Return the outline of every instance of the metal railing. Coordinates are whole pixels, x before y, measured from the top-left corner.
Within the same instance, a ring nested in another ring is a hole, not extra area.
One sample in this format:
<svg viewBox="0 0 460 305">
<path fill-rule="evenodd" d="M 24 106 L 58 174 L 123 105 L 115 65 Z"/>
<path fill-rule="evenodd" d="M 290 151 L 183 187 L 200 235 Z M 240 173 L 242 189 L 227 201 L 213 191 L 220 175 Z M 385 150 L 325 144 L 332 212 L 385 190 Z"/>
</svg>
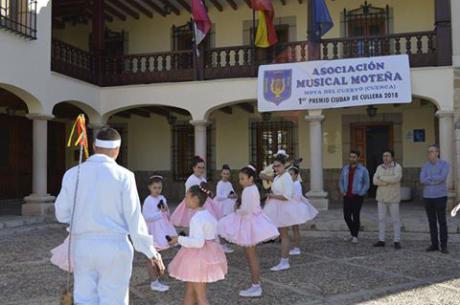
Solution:
<svg viewBox="0 0 460 305">
<path fill-rule="evenodd" d="M 37 0 L 0 0 L 0 28 L 7 30 L 27 38 L 32 39 L 37 39 Z"/>
</svg>

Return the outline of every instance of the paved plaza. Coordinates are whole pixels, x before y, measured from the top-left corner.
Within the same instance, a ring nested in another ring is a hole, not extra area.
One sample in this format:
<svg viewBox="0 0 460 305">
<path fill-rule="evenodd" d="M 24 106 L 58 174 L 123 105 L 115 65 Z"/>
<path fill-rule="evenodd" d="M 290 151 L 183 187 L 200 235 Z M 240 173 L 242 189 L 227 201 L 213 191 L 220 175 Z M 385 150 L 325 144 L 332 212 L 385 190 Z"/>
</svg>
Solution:
<svg viewBox="0 0 460 305">
<path fill-rule="evenodd" d="M 408 228 L 403 233 L 402 250 L 396 251 L 389 246 L 383 249 L 372 248 L 376 235 L 373 224 L 373 208 L 369 207 L 363 210 L 363 221 L 365 232 L 361 233 L 360 243 L 356 245 L 343 241 L 344 233 L 340 211 L 336 209 L 321 213 L 312 231 L 307 225 L 302 232 L 302 256 L 291 258 L 291 270 L 273 274 L 268 269 L 279 261 L 279 245 L 275 243 L 262 245 L 257 249 L 261 261 L 264 296 L 258 299 L 241 299 L 236 292 L 250 284 L 248 267 L 241 248 L 228 256 L 230 268 L 227 280 L 210 285 L 209 300 L 212 305 L 320 305 L 324 304 L 401 305 L 455 305 L 460 304 L 460 235 L 456 233 L 459 220 L 450 218 L 449 228 L 451 232 L 449 246 L 450 254 L 428 253 L 424 251 L 430 236 L 422 230 L 427 226 L 421 209 L 414 207 L 402 213 L 403 223 Z M 66 235 L 64 227 L 54 223 L 31 224 L 0 230 L 0 305 L 58 305 L 58 298 L 65 284 L 65 273 L 49 263 L 49 250 L 61 243 Z M 153 293 L 149 288 L 149 282 L 143 257 L 136 255 L 131 288 L 131 305 L 180 305 L 184 288 L 182 283 L 165 276 L 164 281 L 171 286 L 171 290 L 163 294 Z M 173 258 L 176 249 L 163 253 L 166 264 Z"/>
</svg>

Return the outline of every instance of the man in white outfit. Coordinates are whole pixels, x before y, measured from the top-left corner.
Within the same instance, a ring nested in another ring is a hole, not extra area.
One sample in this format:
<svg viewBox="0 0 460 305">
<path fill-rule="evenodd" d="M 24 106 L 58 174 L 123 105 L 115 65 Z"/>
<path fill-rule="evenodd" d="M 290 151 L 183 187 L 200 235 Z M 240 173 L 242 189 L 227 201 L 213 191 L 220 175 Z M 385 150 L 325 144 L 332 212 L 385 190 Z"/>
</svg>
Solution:
<svg viewBox="0 0 460 305">
<path fill-rule="evenodd" d="M 135 249 L 146 255 L 154 268 L 158 268 L 161 273 L 165 270 L 161 257 L 153 245 L 153 239 L 148 233 L 147 227 L 141 213 L 141 208 L 136 186 L 134 174 L 128 170 L 118 165 L 115 161 L 119 153 L 121 138 L 118 132 L 111 128 L 104 128 L 98 133 L 94 145 L 95 154 L 80 166 L 79 181 L 77 193 L 72 232 L 72 253 L 74 265 L 74 304 L 79 305 L 129 305 L 129 283 L 132 271 L 133 253 L 133 247 L 128 239 L 129 235 Z M 77 179 L 77 168 L 75 167 L 66 172 L 63 179 L 62 188 L 55 203 L 56 215 L 59 222 L 70 223 L 72 216 L 74 197 Z"/>
</svg>

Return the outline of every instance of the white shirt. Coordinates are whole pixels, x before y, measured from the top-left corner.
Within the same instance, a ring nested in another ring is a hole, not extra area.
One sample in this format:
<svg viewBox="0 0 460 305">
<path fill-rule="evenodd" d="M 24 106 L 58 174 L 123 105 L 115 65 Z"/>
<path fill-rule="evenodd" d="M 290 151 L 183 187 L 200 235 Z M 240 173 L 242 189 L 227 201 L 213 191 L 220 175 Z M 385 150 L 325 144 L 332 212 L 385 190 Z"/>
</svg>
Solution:
<svg viewBox="0 0 460 305">
<path fill-rule="evenodd" d="M 217 236 L 217 221 L 208 211 L 204 209 L 196 212 L 193 216 L 190 221 L 190 231 L 189 236 L 179 236 L 178 243 L 182 246 L 189 248 L 200 248 L 204 246 L 205 241 L 210 240 L 216 240 Z"/>
<path fill-rule="evenodd" d="M 222 181 L 222 180 L 218 182 L 216 188 L 216 196 L 215 200 L 220 201 L 226 200 L 232 191 L 233 193 L 234 191 L 234 189 L 230 181 Z"/>
<path fill-rule="evenodd" d="M 147 223 L 148 222 L 153 222 L 159 220 L 163 218 L 163 212 L 157 207 L 161 199 L 164 203 L 167 208 L 167 203 L 166 198 L 162 195 L 160 195 L 157 197 L 148 196 L 144 201 L 142 212 L 143 216 Z"/>
<path fill-rule="evenodd" d="M 301 184 L 299 180 L 298 180 L 294 182 L 294 189 L 295 193 L 294 198 L 295 200 L 300 201 L 302 198 L 303 197 L 302 188 Z"/>
<path fill-rule="evenodd" d="M 256 185 L 250 185 L 252 186 L 245 187 L 243 190 L 241 200 L 241 204 L 240 208 L 235 211 L 239 214 L 244 215 L 249 215 L 253 213 L 256 213 L 261 211 L 260 200 L 260 194 L 258 189 Z"/>
<path fill-rule="evenodd" d="M 149 234 L 145 221 L 141 213 L 141 208 L 134 175 L 132 172 L 120 166 L 111 158 L 102 154 L 96 154 L 80 165 L 80 174 L 73 228 L 73 235 L 96 234 L 129 234 L 136 250 L 143 253 L 149 258 L 157 257 L 158 253 L 153 247 L 153 239 Z M 73 205 L 77 174 L 77 167 L 73 167 L 66 172 L 63 179 L 61 190 L 55 202 L 55 211 L 58 222 L 70 224 Z"/>
<path fill-rule="evenodd" d="M 294 185 L 292 178 L 288 172 L 286 172 L 283 174 L 275 177 L 271 188 L 272 192 L 276 195 L 280 195 L 284 196 L 287 200 L 293 199 L 295 194 Z"/>
<path fill-rule="evenodd" d="M 187 192 L 189 188 L 195 185 L 199 185 L 203 182 L 207 182 L 206 178 L 202 177 L 199 177 L 193 174 L 190 176 L 189 176 L 185 183 L 185 192 Z"/>
</svg>

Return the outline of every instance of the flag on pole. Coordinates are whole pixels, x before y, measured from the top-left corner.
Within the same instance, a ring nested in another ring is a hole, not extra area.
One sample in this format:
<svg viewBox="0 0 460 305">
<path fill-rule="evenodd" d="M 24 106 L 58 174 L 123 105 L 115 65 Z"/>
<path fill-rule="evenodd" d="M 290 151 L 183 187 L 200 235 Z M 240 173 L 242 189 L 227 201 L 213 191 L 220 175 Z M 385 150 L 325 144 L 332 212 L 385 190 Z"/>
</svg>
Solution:
<svg viewBox="0 0 460 305">
<path fill-rule="evenodd" d="M 274 9 L 271 0 L 251 0 L 251 5 L 252 9 L 258 11 L 258 24 L 256 32 L 255 41 L 255 46 L 263 48 L 269 47 L 277 43 L 278 41 L 275 29 L 273 24 L 274 14 Z"/>
<path fill-rule="evenodd" d="M 314 36 L 313 39 L 319 39 L 333 27 L 333 22 L 331 17 L 327 6 L 324 0 L 312 0 L 312 4 L 313 20 L 312 24 L 313 28 L 311 32 Z"/>
<path fill-rule="evenodd" d="M 75 142 L 74 141 L 74 146 L 79 146 L 83 148 L 83 151 L 85 155 L 85 159 L 89 157 L 88 144 L 88 139 L 86 125 L 85 117 L 83 114 L 79 114 L 81 115 L 78 115 L 74 123 L 68 140 L 67 147 L 73 146 L 72 145 L 72 139 L 75 132 L 76 130 L 77 138 Z"/>
<path fill-rule="evenodd" d="M 212 24 L 204 4 L 202 0 L 192 0 L 192 16 L 195 34 L 196 45 L 199 45 L 204 39 L 210 30 L 212 25 Z"/>
</svg>

